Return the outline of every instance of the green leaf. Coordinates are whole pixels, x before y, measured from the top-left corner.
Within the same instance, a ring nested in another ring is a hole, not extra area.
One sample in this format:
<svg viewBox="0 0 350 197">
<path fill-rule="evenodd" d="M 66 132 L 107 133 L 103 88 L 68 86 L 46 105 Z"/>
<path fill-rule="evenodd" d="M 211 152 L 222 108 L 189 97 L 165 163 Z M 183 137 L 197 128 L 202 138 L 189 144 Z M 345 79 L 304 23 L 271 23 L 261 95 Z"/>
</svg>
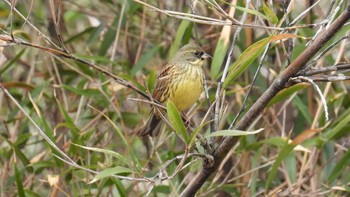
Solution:
<svg viewBox="0 0 350 197">
<path fill-rule="evenodd" d="M 134 173 L 134 171 L 128 168 L 122 167 L 120 166 L 116 166 L 118 167 L 110 168 L 106 169 L 98 173 L 88 184 L 90 184 L 102 179 L 108 177 L 112 176 L 116 174 L 127 173 Z"/>
<path fill-rule="evenodd" d="M 334 168 L 332 172 L 328 178 L 328 183 L 330 183 L 330 184 L 336 180 L 336 179 L 344 170 L 346 168 L 350 165 L 350 151 L 349 149 L 339 161 Z"/>
<path fill-rule="evenodd" d="M 3 138 L 3 140 L 5 140 L 11 147 L 14 152 L 14 153 L 21 161 L 24 166 L 28 168 L 26 168 L 29 172 L 33 172 L 33 168 L 30 166 L 30 162 L 28 158 L 26 157 L 27 155 L 22 152 L 21 151 L 21 147 L 15 144 L 17 144 L 16 142 L 14 143 L 10 140 L 7 138 Z M 12 156 L 12 152 L 11 150 L 11 154 Z"/>
<path fill-rule="evenodd" d="M 264 50 L 266 46 L 270 41 L 272 37 L 268 37 L 261 40 L 255 43 L 246 49 L 230 67 L 230 69 L 227 77 L 224 83 L 225 88 L 229 85 L 241 75 L 253 62 Z"/>
<path fill-rule="evenodd" d="M 329 128 L 325 134 L 326 141 L 327 140 L 332 140 L 342 138 L 340 137 L 348 135 L 350 126 L 349 124 L 350 122 L 350 108 L 347 109 L 341 113 L 341 115 L 334 120 L 333 119 L 333 124 L 330 125 Z"/>
<path fill-rule="evenodd" d="M 61 113 L 63 117 L 66 122 L 68 128 L 70 128 L 73 133 L 72 133 L 75 137 L 79 135 L 79 128 L 75 125 L 73 120 L 69 115 L 66 110 L 61 104 L 59 101 L 59 100 L 56 99 L 57 104 Z"/>
<path fill-rule="evenodd" d="M 128 160 L 122 155 L 116 152 L 110 150 L 97 148 L 84 146 L 76 144 L 73 143 L 73 145 L 80 147 L 84 149 L 93 151 L 103 153 L 107 155 L 109 155 L 116 158 L 117 159 L 125 164 L 130 164 Z"/>
<path fill-rule="evenodd" d="M 98 55 L 103 56 L 104 56 L 108 50 L 109 48 L 113 43 L 115 38 L 117 26 L 118 26 L 119 19 L 119 15 L 117 14 L 116 14 L 114 19 L 110 27 L 104 36 L 103 40 L 102 40 Z"/>
<path fill-rule="evenodd" d="M 132 73 L 130 74 L 136 74 L 136 72 L 142 69 L 152 58 L 156 53 L 157 52 L 159 51 L 162 45 L 160 44 L 158 44 L 146 53 L 141 56 L 139 60 L 132 68 L 130 72 Z"/>
<path fill-rule="evenodd" d="M 74 43 L 74 41 L 79 41 L 79 39 L 83 39 L 83 37 L 84 35 L 89 33 L 92 32 L 97 31 L 95 30 L 99 28 L 91 27 L 87 27 L 86 29 L 70 37 L 64 41 L 65 44 L 72 43 Z M 96 35 L 95 39 L 95 43 L 98 37 Z M 88 41 L 88 43 L 90 42 L 91 44 L 91 41 Z M 88 40 L 90 40 L 89 38 Z"/>
<path fill-rule="evenodd" d="M 265 129 L 263 128 L 253 131 L 251 131 L 247 132 L 249 131 L 235 130 L 222 130 L 214 132 L 206 136 L 206 137 L 223 136 L 243 136 L 256 134 L 262 131 L 263 130 Z"/>
<path fill-rule="evenodd" d="M 227 43 L 224 42 L 224 39 L 219 39 L 219 40 L 217 43 L 213 57 L 213 58 L 210 70 L 211 77 L 212 79 L 216 79 L 217 78 L 223 63 L 225 58 L 228 46 Z"/>
<path fill-rule="evenodd" d="M 252 172 L 251 176 L 250 189 L 250 196 L 256 196 L 255 194 L 257 193 L 259 178 L 259 171 L 254 171 L 256 172 Z M 250 169 L 255 169 L 260 165 L 261 159 L 260 160 L 263 149 L 260 149 L 255 152 L 256 153 L 252 152 L 253 156 L 251 160 L 251 165 Z"/>
<path fill-rule="evenodd" d="M 186 31 L 190 24 L 190 21 L 184 20 L 182 20 L 177 30 L 176 36 L 174 41 L 171 46 L 169 53 L 169 59 L 172 59 L 180 47 L 182 41 L 185 35 Z"/>
<path fill-rule="evenodd" d="M 29 159 L 28 159 L 26 154 L 21 151 L 19 147 L 13 147 L 14 150 L 17 157 L 20 159 L 24 166 L 29 166 L 30 164 L 30 163 Z M 27 167 L 27 169 L 29 172 L 33 172 L 33 168 L 30 166 L 31 167 Z"/>
<path fill-rule="evenodd" d="M 122 180 L 118 179 L 113 179 L 115 185 L 118 190 L 120 197 L 125 197 L 129 196 L 127 194 L 127 188 L 125 188 L 122 182 Z"/>
<path fill-rule="evenodd" d="M 297 166 L 296 155 L 292 153 L 290 154 L 288 154 L 284 160 L 284 162 L 287 174 L 288 174 L 288 178 L 292 184 L 297 182 Z"/>
<path fill-rule="evenodd" d="M 198 127 L 194 130 L 190 136 L 189 143 L 188 143 L 190 147 L 191 147 L 195 140 L 197 135 L 205 125 L 209 123 L 210 122 L 207 122 L 203 124 Z"/>
<path fill-rule="evenodd" d="M 180 114 L 175 105 L 172 101 L 168 101 L 167 104 L 167 112 L 168 118 L 171 124 L 174 128 L 177 135 L 181 137 L 181 135 L 186 143 L 187 145 L 189 142 L 189 137 L 187 131 Z"/>
<path fill-rule="evenodd" d="M 331 141 L 325 143 L 321 150 L 320 149 L 320 153 L 322 153 L 322 163 L 326 164 L 325 165 L 322 171 L 323 176 L 321 177 L 325 179 L 321 181 L 324 182 L 324 180 L 330 183 L 329 187 L 330 186 L 333 186 L 333 181 L 331 182 L 329 182 L 329 178 L 332 174 L 336 174 L 333 172 L 335 169 L 336 165 L 339 161 L 339 159 L 334 159 L 334 156 L 337 154 L 335 149 L 335 143 Z M 343 168 L 338 168 L 338 170 L 341 169 L 345 169 Z M 343 154 L 343 152 L 341 156 L 345 156 Z"/>
<path fill-rule="evenodd" d="M 296 106 L 298 109 L 298 110 L 303 116 L 307 121 L 310 125 L 312 123 L 312 119 L 311 114 L 310 114 L 307 106 L 302 100 L 299 96 L 295 96 L 294 100 L 293 101 L 293 102 Z"/>
<path fill-rule="evenodd" d="M 300 83 L 298 84 L 297 84 L 288 88 L 284 89 L 281 91 L 274 97 L 270 100 L 267 106 L 268 107 L 270 107 L 275 104 L 279 102 L 288 98 L 295 93 L 303 89 L 304 89 L 310 85 L 306 83 Z"/>
<path fill-rule="evenodd" d="M 141 170 L 141 166 L 137 157 L 128 143 L 128 142 L 120 128 L 116 125 L 114 121 L 113 121 L 107 116 L 103 113 L 100 114 L 105 117 L 107 120 L 113 127 L 122 140 L 125 146 L 126 144 L 127 149 L 130 153 L 131 158 L 132 158 L 136 168 L 139 172 Z"/>
<path fill-rule="evenodd" d="M 255 10 L 253 10 L 243 7 L 230 4 L 232 6 L 233 6 L 238 10 L 249 13 L 249 14 L 253 14 L 254 15 L 262 18 L 268 20 L 267 16 L 266 16 L 263 14 Z"/>
<path fill-rule="evenodd" d="M 22 197 L 26 197 L 25 196 L 23 185 L 22 183 L 23 183 L 21 176 L 21 175 L 18 170 L 17 165 L 14 165 L 15 171 L 15 175 L 17 188 L 18 196 Z"/>
<path fill-rule="evenodd" d="M 156 83 L 157 73 L 156 71 L 152 70 L 148 76 L 147 79 L 147 83 L 148 91 L 153 92 L 154 88 Z"/>
<path fill-rule="evenodd" d="M 71 87 L 73 86 L 65 85 L 64 84 L 60 86 L 63 87 L 63 88 L 79 95 L 88 96 L 92 96 L 96 95 L 95 96 L 100 94 L 100 91 L 96 89 L 82 89 Z"/>
<path fill-rule="evenodd" d="M 18 54 L 5 64 L 1 65 L 0 70 L 0 76 L 4 73 L 13 65 L 15 65 L 15 64 L 20 58 L 24 53 L 26 49 L 27 48 L 25 48 L 21 50 Z"/>
<path fill-rule="evenodd" d="M 271 168 L 270 172 L 268 175 L 268 177 L 265 186 L 265 190 L 268 190 L 270 187 L 278 171 L 278 169 L 281 163 L 296 146 L 296 144 L 290 143 L 289 145 L 288 140 L 287 140 L 285 145 L 280 152 L 277 157 L 272 167 Z"/>
<path fill-rule="evenodd" d="M 268 21 L 269 21 L 273 24 L 277 24 L 279 20 L 278 19 L 278 18 L 272 9 L 269 8 L 263 0 L 263 10 L 266 16 Z"/>
</svg>

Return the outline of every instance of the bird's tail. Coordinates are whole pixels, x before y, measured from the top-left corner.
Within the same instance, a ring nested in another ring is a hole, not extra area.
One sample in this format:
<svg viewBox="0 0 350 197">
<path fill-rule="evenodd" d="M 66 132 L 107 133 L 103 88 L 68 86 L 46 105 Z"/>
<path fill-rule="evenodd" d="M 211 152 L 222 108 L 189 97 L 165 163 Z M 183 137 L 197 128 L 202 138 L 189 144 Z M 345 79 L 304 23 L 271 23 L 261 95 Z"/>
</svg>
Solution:
<svg viewBox="0 0 350 197">
<path fill-rule="evenodd" d="M 146 125 L 142 131 L 139 133 L 140 137 L 144 137 L 148 136 L 148 135 L 152 137 L 157 136 L 160 130 L 161 126 L 161 118 L 153 113 L 152 112 L 151 116 L 148 121 Z"/>
</svg>

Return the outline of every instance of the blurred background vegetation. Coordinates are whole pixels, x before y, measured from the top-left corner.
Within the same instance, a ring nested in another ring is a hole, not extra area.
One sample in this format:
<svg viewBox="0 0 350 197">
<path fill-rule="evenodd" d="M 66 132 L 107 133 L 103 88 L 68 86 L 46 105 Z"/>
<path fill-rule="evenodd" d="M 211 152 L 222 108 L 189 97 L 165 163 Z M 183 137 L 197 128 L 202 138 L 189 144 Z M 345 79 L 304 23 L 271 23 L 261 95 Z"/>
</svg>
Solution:
<svg viewBox="0 0 350 197">
<path fill-rule="evenodd" d="M 166 162 L 184 153 L 185 145 L 175 134 L 167 129 L 159 136 L 146 143 L 136 135 L 144 127 L 149 115 L 149 104 L 134 99 L 144 99 L 138 94 L 97 70 L 73 59 L 50 54 L 48 50 L 2 42 L 0 49 L 0 83 L 5 88 L 0 91 L 0 196 L 142 196 L 148 194 L 152 196 L 177 196 L 192 179 L 201 166 L 201 159 L 192 156 L 185 161 L 188 166 L 172 178 L 152 184 L 135 178 L 155 177 Z M 17 1 L 12 10 L 8 0 L 0 2 L 0 19 L 1 35 L 8 35 L 12 32 L 14 37 L 33 44 L 64 51 L 94 64 L 123 79 L 145 92 L 152 92 L 157 73 L 183 44 L 195 39 L 212 57 L 204 68 L 206 76 L 210 103 L 215 101 L 215 94 L 237 26 L 199 24 L 169 16 L 131 0 L 63 0 Z M 251 130 L 265 128 L 259 134 L 240 137 L 240 142 L 230 153 L 216 174 L 203 187 L 197 196 L 248 196 L 275 195 L 347 196 L 349 191 L 350 171 L 349 131 L 350 127 L 349 91 L 350 83 L 344 82 L 318 83 L 325 96 L 330 114 L 330 121 L 326 121 L 320 98 L 311 85 L 300 84 L 294 89 L 284 92 L 277 97 L 252 126 Z M 314 7 L 305 13 L 294 29 L 284 33 L 298 35 L 290 39 L 281 40 L 271 43 L 247 102 L 248 109 L 271 83 L 278 74 L 306 48 L 305 44 L 320 30 L 320 23 L 333 16 L 333 20 L 345 9 L 348 1 L 335 0 L 309 1 L 270 1 L 252 0 L 248 9 L 244 0 L 220 1 L 216 1 L 224 11 L 239 21 L 243 13 L 247 12 L 246 24 L 256 24 L 255 28 L 243 28 L 235 41 L 231 64 L 250 46 L 279 31 L 263 27 L 273 27 L 286 14 L 287 18 L 279 26 L 284 27 L 315 3 Z M 227 129 L 242 106 L 260 59 L 260 53 L 239 77 L 227 86 L 221 108 L 218 130 Z M 226 21 L 208 1 L 165 1 L 149 0 L 144 2 L 160 9 L 201 15 Z M 340 63 L 349 62 L 349 41 L 345 39 L 318 59 L 316 66 L 330 66 Z M 197 126 L 209 121 L 211 116 L 203 119 L 209 108 L 204 93 L 197 103 L 186 113 Z M 67 164 L 55 156 L 63 157 L 48 144 L 28 117 L 32 118 L 35 122 L 58 147 L 80 166 L 102 173 L 97 174 Z M 163 176 L 172 174 L 181 160 L 175 160 L 163 172 Z M 329 45 L 349 32 L 348 24 L 336 36 Z M 288 139 L 299 139 L 297 148 L 288 146 Z M 204 136 L 209 132 L 209 123 L 200 130 Z M 111 177 L 114 173 L 130 179 Z M 204 153 L 203 148 L 197 143 L 199 153 Z M 23 113 L 14 101 L 29 114 Z M 12 98 L 5 94 L 4 89 L 8 90 Z M 285 13 L 291 2 L 290 13 Z M 15 9 L 24 16 L 16 14 Z"/>
</svg>

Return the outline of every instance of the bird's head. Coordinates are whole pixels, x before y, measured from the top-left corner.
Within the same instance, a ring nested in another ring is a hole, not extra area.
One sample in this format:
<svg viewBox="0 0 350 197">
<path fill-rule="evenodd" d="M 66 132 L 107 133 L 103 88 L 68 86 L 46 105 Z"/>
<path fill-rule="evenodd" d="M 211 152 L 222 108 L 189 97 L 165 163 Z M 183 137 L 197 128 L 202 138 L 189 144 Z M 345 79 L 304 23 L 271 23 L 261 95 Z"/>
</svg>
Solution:
<svg viewBox="0 0 350 197">
<path fill-rule="evenodd" d="M 197 44 L 193 43 L 188 43 L 190 44 L 185 45 L 178 50 L 173 59 L 173 61 L 175 61 L 179 63 L 181 62 L 183 63 L 184 62 L 189 63 L 194 66 L 202 66 L 205 59 L 209 58 L 211 56 L 204 52 Z"/>
</svg>

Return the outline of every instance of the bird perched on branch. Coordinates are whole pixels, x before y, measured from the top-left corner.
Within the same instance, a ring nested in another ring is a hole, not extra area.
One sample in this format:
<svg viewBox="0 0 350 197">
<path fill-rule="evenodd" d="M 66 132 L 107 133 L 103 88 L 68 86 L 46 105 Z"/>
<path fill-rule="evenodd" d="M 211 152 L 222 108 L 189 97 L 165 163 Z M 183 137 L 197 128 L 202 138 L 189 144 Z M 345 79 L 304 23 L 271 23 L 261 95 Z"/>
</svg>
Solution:
<svg viewBox="0 0 350 197">
<path fill-rule="evenodd" d="M 202 93 L 204 76 L 202 68 L 205 59 L 211 57 L 203 51 L 199 46 L 193 43 L 190 43 L 180 48 L 173 58 L 160 73 L 157 77 L 153 98 L 163 104 L 170 100 L 173 102 L 179 111 L 185 110 L 191 107 L 198 99 L 201 93 Z M 161 110 L 153 106 L 150 117 L 144 129 L 140 133 L 141 138 L 149 135 L 151 136 L 157 136 L 160 130 L 161 124 Z"/>
</svg>

